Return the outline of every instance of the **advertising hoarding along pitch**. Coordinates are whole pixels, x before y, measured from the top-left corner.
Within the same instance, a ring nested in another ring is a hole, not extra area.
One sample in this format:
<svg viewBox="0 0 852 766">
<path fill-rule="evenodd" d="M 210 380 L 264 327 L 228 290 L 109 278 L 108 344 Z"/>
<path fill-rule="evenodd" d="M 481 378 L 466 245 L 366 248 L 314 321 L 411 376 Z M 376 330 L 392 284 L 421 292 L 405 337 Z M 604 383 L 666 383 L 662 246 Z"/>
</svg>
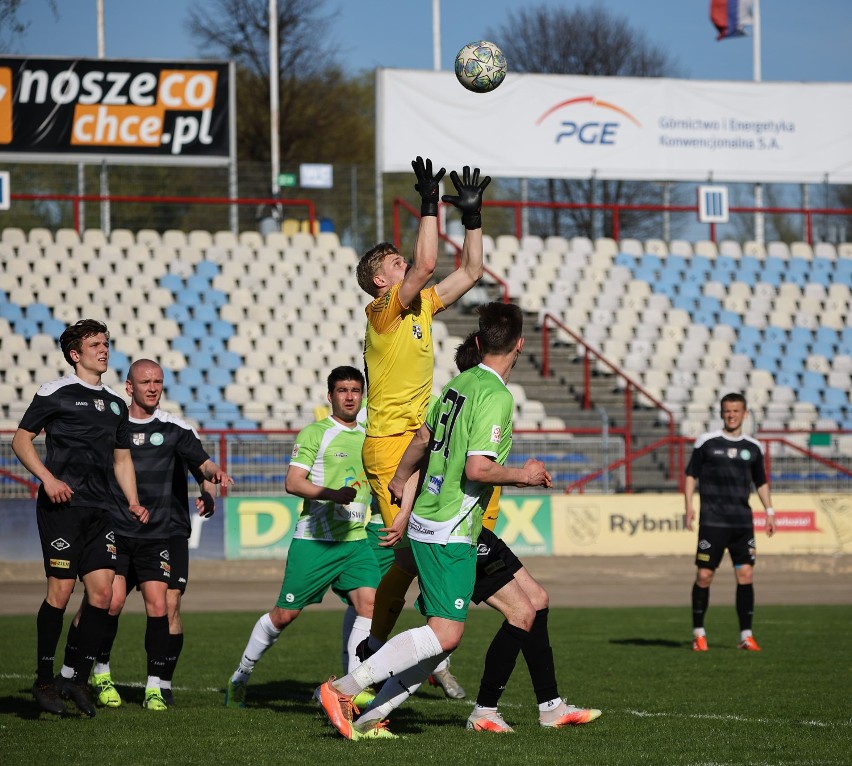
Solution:
<svg viewBox="0 0 852 766">
<path fill-rule="evenodd" d="M 490 175 L 515 178 L 585 178 L 703 182 L 852 183 L 852 83 L 765 83 L 527 74 L 510 74 L 500 88 L 489 94 L 472 94 L 458 86 L 451 72 L 382 69 L 377 72 L 377 168 L 383 172 L 410 172 L 411 158 L 425 154 L 449 169 L 475 164 Z"/>
<path fill-rule="evenodd" d="M 105 160 L 135 163 L 223 165 L 228 163 L 230 145 L 229 126 L 229 64 L 225 62 L 173 62 L 129 60 L 0 57 L 0 158 L 6 161 L 53 161 L 98 162 Z"/>
</svg>

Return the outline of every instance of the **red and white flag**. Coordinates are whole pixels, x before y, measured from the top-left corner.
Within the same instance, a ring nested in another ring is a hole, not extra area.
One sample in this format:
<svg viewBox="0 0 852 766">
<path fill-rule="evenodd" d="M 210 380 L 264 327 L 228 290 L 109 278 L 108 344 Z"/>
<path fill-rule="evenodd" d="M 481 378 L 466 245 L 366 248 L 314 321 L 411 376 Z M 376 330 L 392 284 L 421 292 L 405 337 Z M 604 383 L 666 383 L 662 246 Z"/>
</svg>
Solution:
<svg viewBox="0 0 852 766">
<path fill-rule="evenodd" d="M 746 35 L 745 26 L 753 24 L 753 0 L 710 0 L 710 19 L 719 32 L 717 39 L 721 40 L 726 38 L 742 36 Z"/>
</svg>

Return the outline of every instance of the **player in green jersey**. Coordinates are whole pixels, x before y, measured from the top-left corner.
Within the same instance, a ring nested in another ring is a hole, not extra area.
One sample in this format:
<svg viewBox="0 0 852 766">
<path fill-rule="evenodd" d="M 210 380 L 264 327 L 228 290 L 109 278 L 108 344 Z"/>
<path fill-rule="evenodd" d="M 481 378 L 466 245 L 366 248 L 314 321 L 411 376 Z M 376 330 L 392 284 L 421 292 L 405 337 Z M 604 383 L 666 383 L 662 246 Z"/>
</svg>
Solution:
<svg viewBox="0 0 852 766">
<path fill-rule="evenodd" d="M 308 605 L 320 602 L 329 588 L 355 607 L 357 615 L 349 639 L 349 655 L 355 665 L 355 646 L 368 635 L 380 572 L 364 529 L 371 496 L 361 460 L 361 450 L 365 436 L 364 427 L 357 422 L 364 391 L 364 376 L 352 366 L 334 368 L 328 376 L 328 396 L 332 415 L 304 428 L 297 436 L 287 474 L 285 488 L 290 493 L 305 499 L 288 553 L 284 579 L 276 606 L 257 621 L 239 663 L 228 684 L 225 701 L 227 707 L 244 707 L 247 682 L 257 662 L 278 639 L 281 633 Z"/>
<path fill-rule="evenodd" d="M 505 485 L 551 487 L 551 478 L 542 462 L 531 458 L 519 469 L 503 465 L 511 449 L 514 402 L 506 384 L 523 347 L 521 310 L 513 304 L 491 303 L 480 310 L 479 342 L 483 363 L 456 376 L 444 388 L 438 401 L 430 410 L 426 423 L 405 453 L 393 481 L 406 481 L 417 469 L 422 450 L 417 443 L 428 437 L 429 459 L 423 482 L 409 519 L 408 533 L 418 569 L 421 591 L 417 604 L 428 624 L 397 634 L 372 656 L 341 679 L 331 679 L 316 689 L 315 696 L 337 730 L 348 739 L 392 737 L 383 719 L 410 696 L 442 660 L 460 644 L 476 575 L 476 542 L 493 487 Z M 354 720 L 354 697 L 366 688 L 388 679 L 366 713 Z"/>
</svg>

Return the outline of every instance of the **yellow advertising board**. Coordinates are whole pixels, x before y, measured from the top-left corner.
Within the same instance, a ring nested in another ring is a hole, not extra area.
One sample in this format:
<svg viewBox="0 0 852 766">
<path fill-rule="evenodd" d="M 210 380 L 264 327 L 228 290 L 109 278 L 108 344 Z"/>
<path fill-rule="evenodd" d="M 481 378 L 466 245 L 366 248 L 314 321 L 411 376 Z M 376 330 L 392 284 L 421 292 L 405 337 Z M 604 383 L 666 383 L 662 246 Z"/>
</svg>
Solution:
<svg viewBox="0 0 852 766">
<path fill-rule="evenodd" d="M 690 555 L 695 551 L 696 531 L 687 530 L 684 523 L 682 494 L 595 495 L 556 496 L 551 499 L 552 555 L 612 556 L 623 555 Z M 777 533 L 770 540 L 764 535 L 766 520 L 759 499 L 753 495 L 752 502 L 759 555 L 792 554 L 832 554 L 852 551 L 852 497 L 845 495 L 782 494 L 773 496 Z"/>
</svg>

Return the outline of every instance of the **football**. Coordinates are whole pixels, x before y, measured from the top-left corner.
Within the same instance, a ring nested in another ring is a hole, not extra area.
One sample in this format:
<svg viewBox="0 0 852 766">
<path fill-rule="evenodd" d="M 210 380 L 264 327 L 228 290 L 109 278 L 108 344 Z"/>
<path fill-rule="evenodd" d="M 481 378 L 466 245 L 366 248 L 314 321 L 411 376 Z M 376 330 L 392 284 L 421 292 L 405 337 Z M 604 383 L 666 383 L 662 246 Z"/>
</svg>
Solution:
<svg viewBox="0 0 852 766">
<path fill-rule="evenodd" d="M 477 41 L 465 45 L 458 53 L 455 59 L 455 73 L 458 80 L 466 89 L 479 93 L 484 93 L 492 91 L 498 87 L 506 77 L 507 69 L 507 62 L 503 53 L 494 43 L 487 41 Z"/>
</svg>

